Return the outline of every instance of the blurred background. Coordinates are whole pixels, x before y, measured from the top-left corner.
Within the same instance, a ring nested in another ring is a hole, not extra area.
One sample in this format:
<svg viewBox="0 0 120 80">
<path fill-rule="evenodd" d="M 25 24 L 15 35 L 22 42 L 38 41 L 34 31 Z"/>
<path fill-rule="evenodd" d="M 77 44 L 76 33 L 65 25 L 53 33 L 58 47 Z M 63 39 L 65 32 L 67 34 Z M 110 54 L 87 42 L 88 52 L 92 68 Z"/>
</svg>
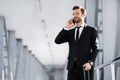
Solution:
<svg viewBox="0 0 120 80">
<path fill-rule="evenodd" d="M 120 25 L 120 0 L 65 0 L 0 0 L 0 80 L 67 80 L 67 73 L 66 66 L 69 48 L 67 43 L 62 44 L 58 45 L 54 42 L 55 38 L 57 35 L 63 28 L 68 20 L 72 18 L 72 8 L 77 5 L 82 6 L 87 10 L 87 16 L 85 22 L 86 23 L 92 26 L 97 28 L 99 37 L 100 44 L 100 48 L 99 53 L 96 60 L 95 69 L 95 80 L 120 80 L 120 41 Z"/>
</svg>

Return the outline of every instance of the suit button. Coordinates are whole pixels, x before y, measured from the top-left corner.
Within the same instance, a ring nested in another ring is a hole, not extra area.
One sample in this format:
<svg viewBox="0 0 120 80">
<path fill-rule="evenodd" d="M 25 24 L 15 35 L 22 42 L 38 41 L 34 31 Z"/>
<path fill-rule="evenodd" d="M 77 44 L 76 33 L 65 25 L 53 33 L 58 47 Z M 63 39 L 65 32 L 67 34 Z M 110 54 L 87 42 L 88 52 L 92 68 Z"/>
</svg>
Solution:
<svg viewBox="0 0 120 80">
<path fill-rule="evenodd" d="M 75 56 L 75 60 L 76 62 L 76 58 Z"/>
</svg>

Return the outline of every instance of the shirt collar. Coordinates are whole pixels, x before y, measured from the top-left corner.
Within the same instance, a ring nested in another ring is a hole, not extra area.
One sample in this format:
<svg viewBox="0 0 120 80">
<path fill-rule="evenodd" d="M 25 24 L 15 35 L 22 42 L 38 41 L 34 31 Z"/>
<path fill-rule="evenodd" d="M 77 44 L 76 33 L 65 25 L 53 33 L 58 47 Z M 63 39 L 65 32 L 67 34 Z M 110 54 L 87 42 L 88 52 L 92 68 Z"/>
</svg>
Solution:
<svg viewBox="0 0 120 80">
<path fill-rule="evenodd" d="M 87 25 L 84 21 L 81 26 L 82 26 L 82 28 L 86 27 Z M 71 28 L 76 28 L 76 25 L 75 25 Z"/>
<path fill-rule="evenodd" d="M 80 25 L 82 29 L 84 26 L 85 28 L 85 23 L 84 22 Z"/>
<path fill-rule="evenodd" d="M 84 21 L 81 26 L 84 27 L 85 25 Z"/>
</svg>

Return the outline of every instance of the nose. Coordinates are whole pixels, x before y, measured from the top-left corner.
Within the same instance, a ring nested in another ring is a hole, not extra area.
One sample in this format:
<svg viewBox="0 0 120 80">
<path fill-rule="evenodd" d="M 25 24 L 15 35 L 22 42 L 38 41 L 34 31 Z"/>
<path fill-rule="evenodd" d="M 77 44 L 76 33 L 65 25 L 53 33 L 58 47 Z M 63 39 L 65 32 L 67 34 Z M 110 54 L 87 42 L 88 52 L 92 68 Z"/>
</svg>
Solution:
<svg viewBox="0 0 120 80">
<path fill-rule="evenodd" d="M 74 18 L 78 16 L 76 14 L 72 15 L 74 16 Z"/>
</svg>

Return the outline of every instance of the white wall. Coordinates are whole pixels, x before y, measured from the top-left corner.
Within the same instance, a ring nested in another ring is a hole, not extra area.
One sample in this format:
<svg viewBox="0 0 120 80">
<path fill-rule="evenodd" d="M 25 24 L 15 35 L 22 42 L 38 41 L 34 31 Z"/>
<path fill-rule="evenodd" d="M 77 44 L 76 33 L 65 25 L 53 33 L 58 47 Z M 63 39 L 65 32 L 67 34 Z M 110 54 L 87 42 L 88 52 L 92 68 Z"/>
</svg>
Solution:
<svg viewBox="0 0 120 80">
<path fill-rule="evenodd" d="M 117 4 L 117 0 L 104 0 L 103 5 L 103 28 L 104 42 L 104 63 L 108 61 L 113 59 L 115 55 L 115 46 L 116 36 L 117 22 L 117 9 L 118 11 Z M 105 73 L 104 77 L 105 75 L 104 79 L 106 80 L 110 80 L 111 78 L 110 74 L 111 76 L 110 68 L 110 66 L 109 68 L 105 68 L 105 71 L 104 75 Z"/>
<path fill-rule="evenodd" d="M 115 48 L 114 50 L 115 44 L 116 35 L 117 23 L 117 9 L 118 11 L 117 4 L 117 0 L 105 0 L 103 4 L 103 28 L 104 34 L 103 32 L 104 36 L 104 60 L 105 62 L 111 60 L 114 56 L 115 52 L 114 54 L 115 50 L 114 52 Z M 109 58 L 108 56 L 109 54 Z"/>
<path fill-rule="evenodd" d="M 96 1 L 94 0 L 86 0 L 86 5 L 87 15 L 86 20 L 87 18 L 87 24 L 95 27 L 95 5 Z"/>
</svg>

